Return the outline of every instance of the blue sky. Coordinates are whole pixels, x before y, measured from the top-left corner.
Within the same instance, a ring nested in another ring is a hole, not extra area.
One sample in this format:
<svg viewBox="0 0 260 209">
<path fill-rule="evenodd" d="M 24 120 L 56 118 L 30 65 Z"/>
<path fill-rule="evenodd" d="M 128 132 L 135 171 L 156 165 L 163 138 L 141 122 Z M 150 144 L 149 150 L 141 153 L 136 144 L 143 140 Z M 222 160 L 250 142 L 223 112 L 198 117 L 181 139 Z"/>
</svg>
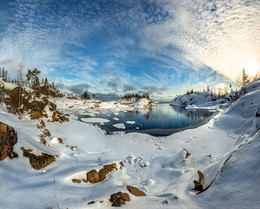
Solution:
<svg viewBox="0 0 260 209">
<path fill-rule="evenodd" d="M 259 68 L 260 58 L 260 0 L 232 0 L 228 1 L 222 0 L 97 0 L 0 0 L 0 66 L 4 66 L 9 72 L 11 78 L 16 76 L 17 68 L 20 61 L 24 59 L 27 69 L 35 67 L 42 71 L 42 76 L 58 84 L 64 90 L 80 94 L 85 89 L 92 93 L 99 93 L 100 97 L 105 95 L 114 96 L 122 95 L 126 93 L 136 93 L 149 92 L 154 99 L 171 99 L 177 94 L 183 93 L 192 88 L 200 90 L 208 85 L 213 88 L 223 88 L 235 79 L 239 72 L 245 67 L 251 72 Z"/>
</svg>

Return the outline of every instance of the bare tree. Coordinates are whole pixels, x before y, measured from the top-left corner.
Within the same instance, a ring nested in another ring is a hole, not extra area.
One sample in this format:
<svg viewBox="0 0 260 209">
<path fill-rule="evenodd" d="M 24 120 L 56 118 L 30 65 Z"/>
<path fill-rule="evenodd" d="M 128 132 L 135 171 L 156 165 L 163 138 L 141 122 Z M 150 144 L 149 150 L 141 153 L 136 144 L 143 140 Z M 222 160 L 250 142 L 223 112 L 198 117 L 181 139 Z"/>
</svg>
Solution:
<svg viewBox="0 0 260 209">
<path fill-rule="evenodd" d="M 242 85 L 242 81 L 241 77 L 242 79 L 241 73 L 239 73 L 235 80 L 237 89 L 241 89 Z"/>
<path fill-rule="evenodd" d="M 21 103 L 22 90 L 23 84 L 23 73 L 25 66 L 25 64 L 24 59 L 22 59 L 18 66 L 17 76 L 17 80 L 19 88 L 18 104 L 18 108 L 20 107 Z"/>
</svg>

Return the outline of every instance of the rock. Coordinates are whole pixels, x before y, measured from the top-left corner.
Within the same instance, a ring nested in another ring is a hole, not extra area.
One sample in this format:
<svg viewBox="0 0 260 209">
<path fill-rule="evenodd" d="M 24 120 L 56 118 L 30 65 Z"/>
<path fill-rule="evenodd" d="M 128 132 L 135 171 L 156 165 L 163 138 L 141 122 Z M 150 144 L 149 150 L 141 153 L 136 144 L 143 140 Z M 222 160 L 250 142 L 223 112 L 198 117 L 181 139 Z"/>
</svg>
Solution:
<svg viewBox="0 0 260 209">
<path fill-rule="evenodd" d="M 130 201 L 130 198 L 128 194 L 126 193 L 121 193 L 122 198 L 126 201 Z"/>
<path fill-rule="evenodd" d="M 44 129 L 43 132 L 44 135 L 48 137 L 52 136 L 51 135 L 48 129 Z"/>
<path fill-rule="evenodd" d="M 194 182 L 194 190 L 202 192 L 200 191 L 203 191 L 203 186 L 201 182 L 196 180 L 192 181 Z"/>
<path fill-rule="evenodd" d="M 81 183 L 81 180 L 79 179 L 72 179 L 72 182 L 77 183 Z"/>
<path fill-rule="evenodd" d="M 107 174 L 111 172 L 115 169 L 117 169 L 115 163 L 111 163 L 113 164 L 104 165 L 103 168 L 101 168 L 98 172 L 95 170 L 89 171 L 87 174 L 87 180 L 91 183 L 97 183 L 106 179 Z"/>
<path fill-rule="evenodd" d="M 49 165 L 50 164 L 55 161 L 55 157 L 51 155 L 44 153 L 43 153 L 39 156 L 32 154 L 30 149 L 27 149 L 27 150 L 22 147 L 21 149 L 23 152 L 23 154 L 24 156 L 29 158 L 29 161 L 31 165 L 34 169 L 38 170 Z"/>
<path fill-rule="evenodd" d="M 120 206 L 125 204 L 125 201 L 130 201 L 130 198 L 128 194 L 126 193 L 119 192 L 117 193 L 112 194 L 110 198 L 110 202 L 112 202 L 112 206 L 116 207 L 120 207 Z"/>
<path fill-rule="evenodd" d="M 84 179 L 81 180 L 85 183 L 88 183 L 88 180 Z"/>
<path fill-rule="evenodd" d="M 103 181 L 106 177 L 106 176 L 109 172 L 113 171 L 114 167 L 111 165 L 113 164 L 109 165 L 104 165 L 102 169 L 101 168 L 99 172 L 98 172 L 100 180 L 101 181 Z"/>
<path fill-rule="evenodd" d="M 121 170 L 124 166 L 124 165 L 122 161 L 118 163 L 120 164 L 120 168 Z"/>
<path fill-rule="evenodd" d="M 69 120 L 69 118 L 65 117 L 62 113 L 58 111 L 54 111 L 52 116 L 52 120 L 49 122 L 60 122 L 60 123 L 64 122 L 68 122 Z"/>
<path fill-rule="evenodd" d="M 88 202 L 88 205 L 94 204 L 95 202 L 96 201 L 92 201 Z"/>
<path fill-rule="evenodd" d="M 88 172 L 87 175 L 87 180 L 91 183 L 98 183 L 100 180 L 99 175 L 96 170 L 92 170 Z"/>
<path fill-rule="evenodd" d="M 199 169 L 198 173 L 199 177 L 199 180 L 201 183 L 204 176 L 203 174 Z"/>
<path fill-rule="evenodd" d="M 129 192 L 135 196 L 146 196 L 146 194 L 144 192 L 133 186 L 127 185 L 126 187 Z"/>
<path fill-rule="evenodd" d="M 60 138 L 58 138 L 58 140 L 60 144 L 64 144 L 63 140 Z"/>
<path fill-rule="evenodd" d="M 40 129 L 44 129 L 46 127 L 44 121 L 42 120 L 41 119 L 40 124 L 37 125 L 37 128 Z"/>
<path fill-rule="evenodd" d="M 186 153 L 185 159 L 187 159 L 191 154 L 186 150 L 188 149 L 183 149 Z"/>
<path fill-rule="evenodd" d="M 195 180 L 193 181 L 194 183 L 194 190 L 201 192 L 204 190 L 202 182 L 204 176 L 202 172 L 200 171 L 198 171 L 199 181 Z"/>
<path fill-rule="evenodd" d="M 15 144 L 16 144 L 18 139 L 16 131 L 12 127 L 8 125 L 3 123 L 0 120 L 0 160 L 4 160 L 7 156 L 8 157 L 11 159 L 15 158 L 13 157 L 18 157 L 17 153 L 13 152 L 13 148 Z"/>
<path fill-rule="evenodd" d="M 39 111 L 31 111 L 31 115 L 30 116 L 32 120 L 41 118 L 41 112 Z"/>
</svg>

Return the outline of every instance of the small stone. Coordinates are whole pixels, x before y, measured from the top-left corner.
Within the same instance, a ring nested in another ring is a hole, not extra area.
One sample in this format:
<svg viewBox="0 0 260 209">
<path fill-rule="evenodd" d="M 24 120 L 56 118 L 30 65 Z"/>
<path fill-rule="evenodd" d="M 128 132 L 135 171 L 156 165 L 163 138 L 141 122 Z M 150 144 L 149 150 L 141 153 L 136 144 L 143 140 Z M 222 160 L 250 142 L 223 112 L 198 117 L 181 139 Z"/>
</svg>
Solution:
<svg viewBox="0 0 260 209">
<path fill-rule="evenodd" d="M 186 150 L 188 149 L 182 149 L 186 152 L 185 159 L 187 159 L 191 154 Z"/>
<path fill-rule="evenodd" d="M 85 183 L 88 183 L 88 180 L 84 179 L 81 180 Z"/>
<path fill-rule="evenodd" d="M 96 202 L 94 201 L 90 201 L 92 202 L 88 202 L 88 205 L 94 204 Z"/>
<path fill-rule="evenodd" d="M 81 180 L 79 179 L 72 179 L 72 182 L 77 183 L 81 183 Z"/>
</svg>

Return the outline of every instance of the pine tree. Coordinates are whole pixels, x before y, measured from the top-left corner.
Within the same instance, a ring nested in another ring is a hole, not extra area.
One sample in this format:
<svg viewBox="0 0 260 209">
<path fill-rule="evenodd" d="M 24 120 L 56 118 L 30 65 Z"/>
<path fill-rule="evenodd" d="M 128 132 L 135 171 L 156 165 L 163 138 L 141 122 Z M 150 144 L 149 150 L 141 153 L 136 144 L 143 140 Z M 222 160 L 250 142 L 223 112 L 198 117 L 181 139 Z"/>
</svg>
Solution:
<svg viewBox="0 0 260 209">
<path fill-rule="evenodd" d="M 90 99 L 89 93 L 85 90 L 81 96 L 83 99 Z"/>
<path fill-rule="evenodd" d="M 244 88 L 250 81 L 248 78 L 248 76 L 245 72 L 245 70 L 243 67 L 242 74 L 242 88 Z"/>
</svg>

